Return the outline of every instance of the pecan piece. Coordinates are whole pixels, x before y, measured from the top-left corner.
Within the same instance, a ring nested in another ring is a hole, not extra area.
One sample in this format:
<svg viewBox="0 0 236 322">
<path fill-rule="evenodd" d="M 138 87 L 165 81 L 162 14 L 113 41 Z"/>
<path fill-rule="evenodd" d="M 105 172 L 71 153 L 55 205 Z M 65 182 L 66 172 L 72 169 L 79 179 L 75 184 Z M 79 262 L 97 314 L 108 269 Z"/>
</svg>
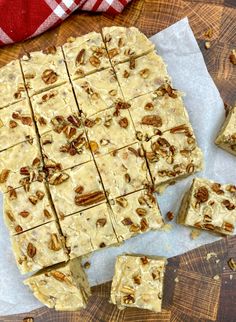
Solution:
<svg viewBox="0 0 236 322">
<path fill-rule="evenodd" d="M 154 107 L 153 103 L 150 102 L 148 103 L 144 106 L 144 109 L 148 111 L 152 111 L 154 108 Z"/>
<path fill-rule="evenodd" d="M 13 121 L 15 120 L 10 120 L 9 123 L 9 128 L 14 128 L 18 126 L 17 122 Z"/>
<path fill-rule="evenodd" d="M 36 195 L 39 200 L 42 200 L 44 198 L 45 194 L 44 192 L 38 190 L 37 192 L 36 190 Z"/>
<path fill-rule="evenodd" d="M 69 175 L 65 173 L 57 173 L 53 175 L 49 178 L 49 184 L 54 185 L 58 185 L 64 182 L 69 179 Z"/>
<path fill-rule="evenodd" d="M 33 258 L 36 254 L 37 250 L 35 246 L 31 243 L 29 243 L 27 247 L 27 255 L 31 258 Z"/>
<path fill-rule="evenodd" d="M 224 222 L 223 227 L 224 230 L 230 232 L 230 233 L 233 232 L 234 228 L 233 224 L 226 222 Z"/>
<path fill-rule="evenodd" d="M 130 294 L 127 295 L 123 297 L 123 302 L 126 304 L 133 304 L 135 302 L 135 298 L 134 295 Z"/>
<path fill-rule="evenodd" d="M 212 184 L 211 188 L 215 193 L 220 194 L 224 194 L 224 192 L 221 188 L 220 190 L 221 186 L 219 183 L 215 183 L 213 184 Z"/>
<path fill-rule="evenodd" d="M 17 197 L 17 193 L 15 189 L 11 186 L 8 186 L 9 192 L 8 190 L 9 195 L 9 199 L 11 200 L 15 200 Z"/>
<path fill-rule="evenodd" d="M 33 121 L 32 122 L 32 118 L 28 116 L 22 116 L 21 121 L 23 125 L 27 125 L 31 126 Z"/>
<path fill-rule="evenodd" d="M 139 74 L 140 76 L 145 79 L 148 78 L 149 74 L 150 76 L 150 70 L 147 68 L 144 69 L 139 72 Z"/>
<path fill-rule="evenodd" d="M 85 63 L 85 49 L 81 49 L 78 54 L 76 58 L 76 63 L 82 65 L 86 64 Z"/>
<path fill-rule="evenodd" d="M 174 213 L 170 211 L 168 211 L 166 215 L 166 216 L 170 222 L 171 221 L 172 221 L 174 217 Z"/>
<path fill-rule="evenodd" d="M 107 222 L 106 218 L 101 218 L 96 221 L 96 226 L 99 227 L 104 227 Z"/>
<path fill-rule="evenodd" d="M 49 219 L 52 217 L 52 216 L 48 210 L 46 209 L 44 209 L 43 212 L 44 216 Z"/>
<path fill-rule="evenodd" d="M 79 118 L 75 115 L 70 115 L 67 119 L 70 123 L 76 127 L 80 127 L 81 126 L 81 122 Z"/>
<path fill-rule="evenodd" d="M 234 210 L 235 209 L 235 205 L 228 200 L 226 199 L 222 201 L 222 204 L 229 210 Z"/>
<path fill-rule="evenodd" d="M 11 170 L 5 169 L 3 169 L 0 174 L 0 183 L 2 183 L 6 182 L 7 179 L 9 175 L 10 171 Z"/>
<path fill-rule="evenodd" d="M 30 175 L 30 171 L 29 167 L 25 166 L 27 167 L 21 167 L 20 170 L 20 174 L 23 175 L 27 175 L 25 176 Z"/>
<path fill-rule="evenodd" d="M 143 208 L 137 208 L 136 211 L 137 214 L 141 217 L 145 216 L 147 214 L 147 210 Z"/>
<path fill-rule="evenodd" d="M 140 258 L 141 261 L 143 265 L 149 264 L 148 263 L 149 261 L 147 257 L 145 256 L 144 256 Z"/>
<path fill-rule="evenodd" d="M 42 52 L 47 55 L 49 54 L 53 54 L 54 55 L 57 51 L 56 47 L 53 45 L 54 46 L 50 46 L 44 49 Z"/>
<path fill-rule="evenodd" d="M 82 186 L 77 186 L 75 190 L 76 193 L 80 194 L 84 191 L 84 187 Z"/>
<path fill-rule="evenodd" d="M 45 84 L 47 84 L 47 85 L 55 83 L 57 81 L 58 77 L 57 73 L 55 72 L 51 69 L 46 69 L 43 73 L 41 77 Z"/>
<path fill-rule="evenodd" d="M 209 194 L 207 188 L 203 186 L 201 186 L 201 188 L 200 186 L 196 192 L 195 192 L 194 196 L 197 200 L 199 203 L 203 203 L 207 201 L 209 198 Z"/>
<path fill-rule="evenodd" d="M 51 238 L 49 242 L 48 248 L 54 251 L 59 251 L 62 247 L 59 237 L 58 238 L 57 234 L 53 233 L 55 234 L 51 234 Z"/>
<path fill-rule="evenodd" d="M 5 213 L 7 217 L 8 217 L 10 221 L 14 222 L 15 220 L 14 216 L 12 212 L 13 211 L 7 210 Z"/>
<path fill-rule="evenodd" d="M 135 69 L 136 65 L 136 62 L 135 57 L 131 56 L 129 62 L 129 68 L 131 69 Z"/>
<path fill-rule="evenodd" d="M 124 197 L 120 197 L 116 199 L 117 204 L 121 206 L 122 208 L 126 208 L 128 206 L 128 202 L 126 198 Z"/>
<path fill-rule="evenodd" d="M 23 228 L 19 225 L 18 224 L 15 228 L 15 230 L 17 233 L 21 233 L 23 230 Z"/>
<path fill-rule="evenodd" d="M 149 225 L 146 219 L 147 218 L 142 218 L 140 223 L 140 227 L 142 232 L 146 231 L 148 229 Z"/>
<path fill-rule="evenodd" d="M 21 211 L 19 214 L 21 217 L 26 218 L 31 214 L 27 211 Z"/>
<path fill-rule="evenodd" d="M 32 195 L 28 197 L 28 200 L 34 205 L 36 205 L 38 201 L 38 200 L 37 196 L 33 195 Z"/>
<path fill-rule="evenodd" d="M 93 55 L 93 57 L 92 55 L 89 59 L 90 64 L 95 67 L 98 68 L 100 66 L 101 62 L 99 58 Z"/>
<path fill-rule="evenodd" d="M 127 218 L 124 218 L 121 222 L 123 225 L 128 226 L 133 224 L 133 222 L 129 217 L 125 217 Z"/>
<path fill-rule="evenodd" d="M 105 200 L 105 195 L 103 191 L 93 191 L 95 192 L 91 192 L 78 195 L 75 196 L 75 204 L 78 206 L 86 206 L 95 204 L 104 200 Z"/>
<path fill-rule="evenodd" d="M 162 125 L 162 120 L 160 116 L 156 115 L 147 115 L 143 117 L 142 116 L 141 124 L 145 125 L 149 125 L 157 127 L 161 127 Z"/>
<path fill-rule="evenodd" d="M 133 277 L 134 283 L 138 285 L 142 284 L 141 283 L 141 275 L 136 275 L 134 276 Z"/>
<path fill-rule="evenodd" d="M 118 123 L 119 123 L 120 127 L 123 128 L 127 128 L 129 124 L 128 120 L 125 116 L 124 118 L 121 118 Z"/>
<path fill-rule="evenodd" d="M 109 58 L 111 59 L 119 54 L 120 50 L 117 48 L 113 48 L 109 50 L 108 53 Z"/>
</svg>

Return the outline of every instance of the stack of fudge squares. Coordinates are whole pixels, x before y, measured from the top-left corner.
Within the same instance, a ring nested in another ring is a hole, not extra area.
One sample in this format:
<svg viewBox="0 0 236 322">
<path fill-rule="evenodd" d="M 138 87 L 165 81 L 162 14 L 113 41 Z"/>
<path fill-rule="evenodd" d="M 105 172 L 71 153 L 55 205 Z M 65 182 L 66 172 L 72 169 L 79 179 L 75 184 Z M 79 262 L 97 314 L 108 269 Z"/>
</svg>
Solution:
<svg viewBox="0 0 236 322">
<path fill-rule="evenodd" d="M 156 53 L 153 45 L 137 28 L 107 27 L 100 33 L 93 32 L 77 38 L 71 38 L 61 47 L 50 47 L 38 52 L 27 53 L 19 60 L 14 61 L 1 68 L 0 92 L 2 99 L 0 105 L 0 187 L 4 197 L 4 219 L 11 235 L 12 247 L 20 273 L 37 273 L 25 281 L 39 300 L 49 307 L 59 310 L 77 310 L 85 307 L 91 292 L 81 264 L 81 257 L 105 247 L 116 245 L 136 235 L 161 228 L 164 224 L 154 192 L 160 192 L 175 181 L 201 170 L 203 165 L 202 153 L 197 144 L 180 92 L 173 87 L 164 62 Z M 111 299 L 118 307 L 137 306 L 160 312 L 165 259 L 152 257 L 125 255 L 117 259 L 116 274 L 114 278 Z M 123 271 L 129 271 L 133 291 L 122 289 L 120 281 Z M 188 221 L 186 214 L 181 216 L 183 223 L 208 229 L 200 219 L 195 223 L 193 213 Z M 226 227 L 222 214 L 222 223 L 217 223 L 217 227 Z M 137 267 L 137 274 L 132 276 L 132 267 Z M 232 208 L 230 199 L 229 204 L 224 201 L 227 209 Z M 142 284 L 142 278 L 149 288 Z"/>
</svg>

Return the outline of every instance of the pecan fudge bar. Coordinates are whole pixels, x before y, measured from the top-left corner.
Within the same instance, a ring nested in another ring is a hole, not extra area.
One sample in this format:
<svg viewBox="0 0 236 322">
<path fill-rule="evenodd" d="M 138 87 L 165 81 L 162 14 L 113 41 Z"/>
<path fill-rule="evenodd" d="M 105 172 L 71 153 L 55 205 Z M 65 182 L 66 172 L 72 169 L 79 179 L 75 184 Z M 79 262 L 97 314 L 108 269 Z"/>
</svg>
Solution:
<svg viewBox="0 0 236 322">
<path fill-rule="evenodd" d="M 100 33 L 92 32 L 77 38 L 73 38 L 67 43 L 62 46 L 64 52 L 67 65 L 69 72 L 70 77 L 73 79 L 79 78 L 94 72 L 110 67 L 110 65 L 106 50 Z"/>
<path fill-rule="evenodd" d="M 60 233 L 57 223 L 53 221 L 46 224 L 11 237 L 12 247 L 15 257 L 17 265 L 21 273 L 24 274 L 29 272 L 33 272 L 38 270 L 58 263 L 63 262 L 68 260 L 68 256 L 64 244 L 64 240 Z"/>
<path fill-rule="evenodd" d="M 122 101 L 123 99 L 116 77 L 113 70 L 110 68 L 105 70 L 101 71 L 77 80 L 73 82 L 74 87 L 76 96 L 79 106 L 82 111 L 84 115 L 88 117 L 101 111 L 111 107 L 118 101 Z"/>
<path fill-rule="evenodd" d="M 73 258 L 87 254 L 98 249 L 113 245 L 118 243 L 116 235 L 113 229 L 112 223 L 110 217 L 110 210 L 106 202 L 96 206 L 75 214 L 65 217 L 60 223 L 63 234 L 66 240 L 66 246 L 69 250 L 69 254 L 70 258 Z"/>
<path fill-rule="evenodd" d="M 117 103 L 115 108 L 111 108 L 105 111 L 98 113 L 90 118 L 86 118 L 84 122 L 90 144 L 92 151 L 95 155 L 104 154 L 108 153 L 119 148 L 129 145 L 136 142 L 135 132 L 132 121 L 129 114 L 128 110 L 124 109 L 124 105 L 129 106 L 129 104 L 122 103 L 118 104 Z"/>
<path fill-rule="evenodd" d="M 42 170 L 43 167 L 41 157 L 40 150 L 38 146 L 36 138 L 32 138 L 27 141 L 14 146 L 4 151 L 0 152 L 0 187 L 1 191 L 5 192 L 9 190 L 9 186 L 13 188 L 24 186 L 27 188 L 28 184 L 33 181 L 43 181 L 44 177 L 44 174 Z"/>
<path fill-rule="evenodd" d="M 127 255 L 118 255 L 115 266 L 115 273 L 113 277 L 111 289 L 111 302 L 116 305 L 119 309 L 123 309 L 127 307 L 135 307 L 143 309 L 147 309 L 156 312 L 161 312 L 162 299 L 163 295 L 163 284 L 166 259 L 161 257 L 138 255 Z"/>
<path fill-rule="evenodd" d="M 137 192 L 132 193 L 126 196 L 116 198 L 109 203 L 111 203 L 113 223 L 114 228 L 119 241 L 122 241 L 130 238 L 138 234 L 152 230 L 156 230 L 161 228 L 164 224 L 159 207 L 156 200 L 155 196 L 150 192 L 146 190 L 142 190 Z"/>
<path fill-rule="evenodd" d="M 130 146 L 117 150 L 116 150 L 109 154 L 96 158 L 96 162 L 106 191 L 108 196 L 112 199 L 135 191 L 140 190 L 150 183 L 149 173 L 148 172 L 146 162 L 144 157 L 142 151 L 137 143 Z"/>
<path fill-rule="evenodd" d="M 0 108 L 10 105 L 27 97 L 22 74 L 19 61 L 17 60 L 13 60 L 15 61 L 12 61 L 8 64 L 0 68 L 0 98 L 1 96 Z"/>
<path fill-rule="evenodd" d="M 218 146 L 234 155 L 236 155 L 236 104 L 235 107 L 231 108 L 231 109 L 217 138 L 215 142 Z"/>
<path fill-rule="evenodd" d="M 165 83 L 153 92 L 138 97 L 129 101 L 130 106 L 129 110 L 135 127 L 138 138 L 146 140 L 151 137 L 163 131 L 189 122 L 188 114 L 187 114 L 181 95 L 178 91 L 173 89 L 169 84 Z"/>
<path fill-rule="evenodd" d="M 155 90 L 165 82 L 170 80 L 167 71 L 166 66 L 162 58 L 154 53 L 156 52 L 152 52 L 144 56 L 137 58 L 131 57 L 129 61 L 124 63 L 119 64 L 115 66 L 115 70 L 119 84 L 120 84 L 122 92 L 124 96 L 125 100 L 129 100 L 141 95 L 146 94 L 150 92 Z"/>
<path fill-rule="evenodd" d="M 26 141 L 28 137 L 32 137 L 36 135 L 34 124 L 32 117 L 31 111 L 28 100 L 26 99 L 7 107 L 0 110 L 0 150 L 6 149 L 21 142 Z"/>
<path fill-rule="evenodd" d="M 79 117 L 78 110 L 71 86 L 69 85 L 63 85 L 58 87 L 37 95 L 33 96 L 31 99 L 34 116 L 40 136 L 41 135 L 53 129 L 56 133 L 67 132 L 73 131 L 68 128 L 72 126 L 79 128 L 83 125 Z"/>
<path fill-rule="evenodd" d="M 63 219 L 65 215 L 66 216 L 82 210 L 92 206 L 96 204 L 100 203 L 105 200 L 105 194 L 103 190 L 99 175 L 97 171 L 96 167 L 93 161 L 91 161 L 62 172 L 54 173 L 49 179 L 49 187 L 56 210 L 59 217 Z"/>
<path fill-rule="evenodd" d="M 11 188 L 8 192 L 4 194 L 4 218 L 6 225 L 10 231 L 11 234 L 14 235 L 46 223 L 56 219 L 56 217 L 53 209 L 51 206 L 45 185 L 45 183 L 37 182 L 31 183 L 26 191 L 23 187 L 17 189 Z"/>
<path fill-rule="evenodd" d="M 53 308 L 58 311 L 76 311 L 86 307 L 88 299 L 91 294 L 91 292 L 87 277 L 82 267 L 80 259 L 77 258 L 64 264 L 58 264 L 52 267 L 53 268 L 44 269 L 24 281 L 24 284 L 28 286 L 38 300 L 49 308 Z"/>
<path fill-rule="evenodd" d="M 178 219 L 179 223 L 189 226 L 193 226 L 197 228 L 208 230 L 226 235 L 233 235 L 236 219 L 236 186 L 228 184 L 222 185 L 211 180 L 200 178 L 195 178 L 189 191 L 187 191 L 184 197 L 179 211 L 179 215 Z"/>
<path fill-rule="evenodd" d="M 152 178 L 156 191 L 161 192 L 171 183 L 183 177 L 188 176 L 198 171 L 202 170 L 203 164 L 203 156 L 201 151 L 197 144 L 195 137 L 190 124 L 182 124 L 184 125 L 177 126 L 167 131 L 153 137 L 148 142 L 143 142 L 143 146 L 148 163 Z"/>
<path fill-rule="evenodd" d="M 45 50 L 28 53 L 24 55 L 21 59 L 21 64 L 23 72 L 29 95 L 32 96 L 37 93 L 44 91 L 48 89 L 59 85 L 68 81 L 68 77 L 63 55 L 61 47 L 52 46 L 45 49 Z"/>
<path fill-rule="evenodd" d="M 114 64 L 124 62 L 129 60 L 130 56 L 135 57 L 144 55 L 155 49 L 154 48 L 154 44 L 142 33 L 138 29 L 134 27 L 129 28 L 117 26 L 112 26 L 110 27 L 104 27 L 102 30 L 103 37 L 108 53 L 108 55 L 113 65 Z"/>
</svg>

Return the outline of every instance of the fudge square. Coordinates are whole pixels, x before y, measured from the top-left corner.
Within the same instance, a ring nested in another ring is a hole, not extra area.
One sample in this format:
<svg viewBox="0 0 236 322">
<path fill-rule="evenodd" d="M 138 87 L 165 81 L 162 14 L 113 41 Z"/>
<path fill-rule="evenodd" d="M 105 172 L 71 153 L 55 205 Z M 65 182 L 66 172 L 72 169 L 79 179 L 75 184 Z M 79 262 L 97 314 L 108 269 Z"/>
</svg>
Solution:
<svg viewBox="0 0 236 322">
<path fill-rule="evenodd" d="M 0 151 L 8 148 L 21 142 L 26 141 L 28 137 L 35 137 L 36 133 L 29 103 L 27 99 L 26 99 L 4 108 L 0 110 Z"/>
<path fill-rule="evenodd" d="M 152 52 L 144 56 L 137 58 L 131 57 L 129 61 L 124 63 L 119 64 L 114 67 L 117 77 L 119 83 L 125 100 L 127 101 L 141 95 L 146 94 L 155 90 L 167 81 L 170 81 L 167 71 L 166 66 L 162 58 L 155 53 L 156 52 Z"/>
<path fill-rule="evenodd" d="M 146 232 L 152 230 L 157 230 L 161 228 L 164 223 L 161 214 L 160 210 L 155 197 L 152 193 L 147 190 L 143 190 L 136 192 L 132 193 L 126 196 L 120 197 L 110 201 L 112 212 L 113 225 L 117 236 L 119 241 L 121 242 L 134 236 L 138 234 Z"/>
<path fill-rule="evenodd" d="M 58 263 L 67 261 L 68 257 L 67 252 L 64 245 L 64 239 L 60 233 L 59 228 L 56 222 L 53 221 L 46 224 L 33 229 L 11 237 L 12 247 L 16 262 L 19 269 L 22 274 L 36 271 L 41 269 Z"/>
<path fill-rule="evenodd" d="M 76 311 L 85 308 L 91 292 L 87 277 L 82 267 L 80 259 L 77 258 L 66 263 L 54 265 L 53 267 L 42 270 L 25 280 L 24 284 L 28 286 L 38 300 L 49 308 L 53 308 L 58 311 Z"/>
<path fill-rule="evenodd" d="M 136 254 L 131 255 L 130 254 L 118 256 L 115 265 L 115 273 L 113 277 L 111 289 L 111 302 L 116 305 L 119 309 L 123 309 L 126 307 L 135 307 L 143 309 L 147 309 L 156 312 L 161 312 L 162 299 L 163 293 L 163 283 L 166 260 L 167 259 L 153 256 L 135 255 Z"/>
<path fill-rule="evenodd" d="M 105 188 L 106 192 L 110 199 L 111 199 L 139 190 L 143 188 L 150 183 L 150 178 L 145 159 L 141 149 L 137 142 L 131 146 L 116 150 L 109 154 L 98 157 L 95 160 Z"/>
<path fill-rule="evenodd" d="M 28 53 L 21 58 L 21 63 L 23 72 L 29 95 L 32 96 L 37 93 L 41 92 L 69 81 L 62 51 L 60 47 L 51 46 L 41 51 L 39 51 Z"/>
<path fill-rule="evenodd" d="M 102 248 L 113 245 L 118 243 L 115 232 L 114 232 L 110 217 L 110 211 L 109 206 L 105 203 L 96 206 L 75 214 L 66 217 L 60 221 L 61 228 L 66 240 L 66 246 L 69 250 L 69 254 L 70 258 L 73 258 L 84 255 Z"/>
<path fill-rule="evenodd" d="M 92 32 L 77 38 L 73 38 L 67 43 L 62 46 L 64 52 L 67 65 L 70 76 L 73 79 L 79 78 L 94 72 L 110 67 L 109 59 L 108 59 L 106 50 L 100 33 Z"/>
<path fill-rule="evenodd" d="M 111 27 L 104 27 L 102 30 L 103 37 L 108 53 L 108 55 L 112 63 L 115 64 L 127 61 L 131 56 L 137 57 L 138 56 L 144 55 L 153 50 L 154 50 L 154 44 L 142 33 L 138 29 L 134 27 L 129 28 L 117 26 L 113 26 Z"/>
<path fill-rule="evenodd" d="M 236 104 L 230 111 L 217 138 L 215 142 L 218 146 L 234 155 L 236 155 Z"/>
<path fill-rule="evenodd" d="M 101 182 L 100 177 L 98 173 L 95 165 L 93 161 L 92 161 L 79 165 L 71 169 L 66 170 L 62 172 L 58 172 L 53 174 L 49 177 L 49 187 L 51 194 L 56 210 L 58 216 L 63 219 L 66 216 L 90 207 L 94 205 L 102 202 L 106 199 L 104 191 Z"/>
<path fill-rule="evenodd" d="M 208 179 L 199 178 L 195 178 L 192 183 L 191 188 L 186 193 L 184 197 L 179 211 L 178 222 L 185 225 L 208 230 L 226 235 L 233 235 L 236 219 L 236 186 L 228 184 L 220 184 Z"/>
<path fill-rule="evenodd" d="M 5 223 L 8 228 L 10 233 L 14 235 L 46 223 L 56 219 L 54 211 L 50 203 L 46 188 L 45 183 L 41 182 L 34 182 L 29 185 L 27 191 L 22 187 L 15 189 L 11 188 L 8 192 L 3 195 L 4 199 L 4 217 Z"/>
<path fill-rule="evenodd" d="M 0 68 L 0 98 L 1 96 L 0 108 L 7 106 L 23 99 L 27 97 L 26 91 L 22 74 L 19 61 L 17 60 L 13 60 L 15 61 L 12 61 L 8 64 Z"/>
<path fill-rule="evenodd" d="M 174 127 L 171 129 L 158 135 L 154 136 L 147 142 L 143 142 L 143 146 L 148 163 L 154 185 L 156 191 L 161 192 L 172 182 L 201 170 L 203 166 L 203 156 L 201 150 L 197 145 L 195 136 L 191 127 L 190 123 L 188 124 L 184 124 Z"/>
</svg>

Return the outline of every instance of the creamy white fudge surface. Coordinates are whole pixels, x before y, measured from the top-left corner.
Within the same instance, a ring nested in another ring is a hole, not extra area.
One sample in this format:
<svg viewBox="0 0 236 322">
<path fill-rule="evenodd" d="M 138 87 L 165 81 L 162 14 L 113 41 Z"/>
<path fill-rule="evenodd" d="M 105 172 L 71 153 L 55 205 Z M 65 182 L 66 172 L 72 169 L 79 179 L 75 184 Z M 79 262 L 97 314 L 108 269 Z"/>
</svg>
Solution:
<svg viewBox="0 0 236 322">
<path fill-rule="evenodd" d="M 23 99 L 27 97 L 26 91 L 22 74 L 19 61 L 17 60 L 13 60 L 15 61 L 12 61 L 6 65 L 0 68 L 0 95 L 1 99 L 0 104 L 0 108 L 7 106 Z"/>
<path fill-rule="evenodd" d="M 36 94 L 51 88 L 59 85 L 68 81 L 68 76 L 61 47 L 51 46 L 41 51 L 37 51 L 25 54 L 21 59 L 21 64 L 23 72 L 29 95 L 32 96 Z"/>
<path fill-rule="evenodd" d="M 154 44 L 142 33 L 138 29 L 134 27 L 129 27 L 129 28 L 118 26 L 112 26 L 110 27 L 104 27 L 102 30 L 103 37 L 108 53 L 108 55 L 112 63 L 115 64 L 123 62 L 128 60 L 131 56 L 135 57 L 139 56 L 144 55 L 153 50 L 154 50 Z"/>
<path fill-rule="evenodd" d="M 101 204 L 70 216 L 65 217 L 60 223 L 64 237 L 65 235 L 66 242 L 66 247 L 70 250 L 69 257 L 73 258 L 84 255 L 96 250 L 119 243 L 113 228 L 110 216 L 110 211 L 109 206 L 105 203 Z"/>
<path fill-rule="evenodd" d="M 156 312 L 161 312 L 163 292 L 163 283 L 166 260 L 165 258 L 141 255 L 127 255 L 118 255 L 115 266 L 115 273 L 113 277 L 111 289 L 111 302 L 116 305 L 119 309 L 123 309 L 127 307 L 135 307 L 143 309 L 147 309 Z"/>
<path fill-rule="evenodd" d="M 4 108 L 0 110 L 0 151 L 8 148 L 19 143 L 27 140 L 27 138 L 36 136 L 36 132 L 29 103 L 27 99 L 25 99 L 14 104 L 10 106 Z"/>
<path fill-rule="evenodd" d="M 88 298 L 91 294 L 91 292 L 87 277 L 81 265 L 81 261 L 79 258 L 72 260 L 65 264 L 59 264 L 47 269 L 42 270 L 24 281 L 24 284 L 30 288 L 36 298 L 43 304 L 50 308 L 53 308 L 58 311 L 77 311 L 86 307 Z"/>
<path fill-rule="evenodd" d="M 119 64 L 115 66 L 115 70 L 119 84 L 120 84 L 122 92 L 124 96 L 125 100 L 129 100 L 141 95 L 146 94 L 157 89 L 164 83 L 171 80 L 170 79 L 167 72 L 166 65 L 161 57 L 154 52 L 148 54 L 137 58 L 131 57 L 129 61 L 124 63 Z"/>
<path fill-rule="evenodd" d="M 30 272 L 34 272 L 38 270 L 58 263 L 67 261 L 68 257 L 67 252 L 64 245 L 64 239 L 61 235 L 57 223 L 53 221 L 46 224 L 11 237 L 12 247 L 16 262 L 19 269 L 22 274 Z"/>
<path fill-rule="evenodd" d="M 29 185 L 29 189 L 27 191 L 22 187 L 15 189 L 11 189 L 3 195 L 4 199 L 4 219 L 7 226 L 10 231 L 10 233 L 14 235 L 46 223 L 56 219 L 54 211 L 49 200 L 46 188 L 45 183 L 39 182 L 34 182 Z"/>
<path fill-rule="evenodd" d="M 75 38 L 71 37 L 67 43 L 62 46 L 64 53 L 70 76 L 73 79 L 79 78 L 89 74 L 100 70 L 105 69 L 110 67 L 110 65 L 106 49 L 100 33 L 92 32 L 87 34 L 80 37 Z"/>
<path fill-rule="evenodd" d="M 218 146 L 234 155 L 236 155 L 236 104 L 230 111 L 218 135 L 215 141 L 215 142 Z"/>
<path fill-rule="evenodd" d="M 114 229 L 119 241 L 122 241 L 130 238 L 138 234 L 146 232 L 152 230 L 157 230 L 161 228 L 164 224 L 158 204 L 154 195 L 146 190 L 140 190 L 142 191 L 135 192 L 123 197 L 119 197 L 110 201 L 112 210 L 112 216 Z"/>
<path fill-rule="evenodd" d="M 236 220 L 236 186 L 231 184 L 220 184 L 208 179 L 200 178 L 195 178 L 189 191 L 187 191 L 183 199 L 179 212 L 179 222 L 185 225 L 208 230 L 226 235 L 232 235 L 234 231 Z"/>
<path fill-rule="evenodd" d="M 113 70 L 110 68 L 105 70 L 92 74 L 80 79 L 73 81 L 76 96 L 80 109 L 84 115 L 88 117 L 101 111 L 114 106 L 118 102 L 123 100 L 123 97 L 120 88 Z"/>
<path fill-rule="evenodd" d="M 66 170 L 63 172 L 58 172 L 53 174 L 49 179 L 49 187 L 56 210 L 59 217 L 63 219 L 66 216 L 90 207 L 103 201 L 105 201 L 105 193 L 104 193 L 100 178 L 95 165 L 93 161 L 91 161 L 86 163 L 79 165 L 71 169 Z"/>
</svg>

